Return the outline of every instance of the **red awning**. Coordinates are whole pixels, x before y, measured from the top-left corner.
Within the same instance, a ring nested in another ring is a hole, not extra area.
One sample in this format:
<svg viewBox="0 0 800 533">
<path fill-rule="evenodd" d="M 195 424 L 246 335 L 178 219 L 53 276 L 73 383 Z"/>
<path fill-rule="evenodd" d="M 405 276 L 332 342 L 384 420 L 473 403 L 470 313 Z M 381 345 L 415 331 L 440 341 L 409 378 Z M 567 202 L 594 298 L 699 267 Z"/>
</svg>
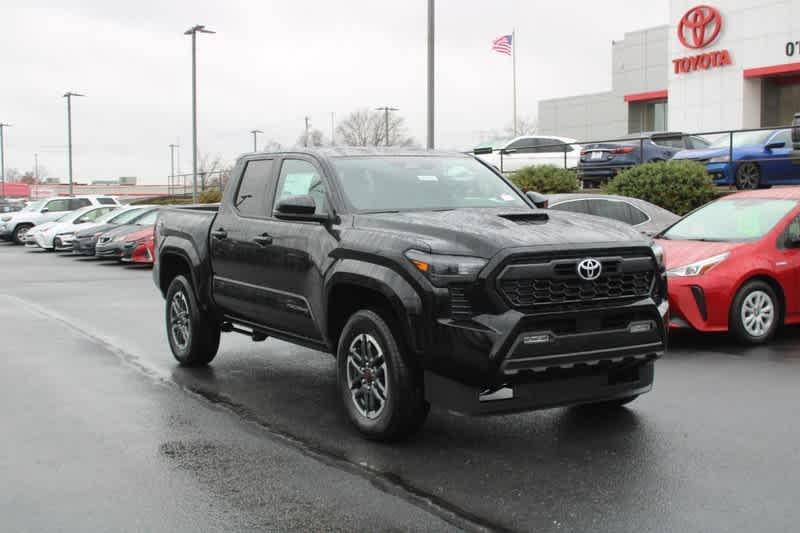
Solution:
<svg viewBox="0 0 800 533">
<path fill-rule="evenodd" d="M 624 96 L 624 100 L 629 103 L 636 102 L 642 102 L 660 100 L 668 99 L 668 92 L 665 88 L 664 90 L 628 94 Z"/>
<path fill-rule="evenodd" d="M 758 78 L 771 77 L 788 76 L 800 74 L 800 62 L 794 62 L 796 63 L 790 63 L 770 66 L 745 69 L 743 72 L 743 78 Z"/>
<path fill-rule="evenodd" d="M 20 198 L 26 198 L 30 197 L 30 185 L 23 183 L 18 183 L 5 183 L 0 190 L 0 196 Z"/>
</svg>

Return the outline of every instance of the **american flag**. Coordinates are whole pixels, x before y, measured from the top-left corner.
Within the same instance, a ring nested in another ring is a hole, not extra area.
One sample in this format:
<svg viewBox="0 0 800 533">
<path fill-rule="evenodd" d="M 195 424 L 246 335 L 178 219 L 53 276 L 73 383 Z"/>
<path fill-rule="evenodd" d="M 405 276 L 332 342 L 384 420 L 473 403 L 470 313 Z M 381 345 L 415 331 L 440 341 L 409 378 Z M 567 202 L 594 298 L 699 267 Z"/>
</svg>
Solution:
<svg viewBox="0 0 800 533">
<path fill-rule="evenodd" d="M 503 54 L 510 55 L 512 54 L 512 34 L 507 34 L 509 35 L 504 35 L 498 38 L 493 41 L 492 50 L 496 51 Z"/>
</svg>

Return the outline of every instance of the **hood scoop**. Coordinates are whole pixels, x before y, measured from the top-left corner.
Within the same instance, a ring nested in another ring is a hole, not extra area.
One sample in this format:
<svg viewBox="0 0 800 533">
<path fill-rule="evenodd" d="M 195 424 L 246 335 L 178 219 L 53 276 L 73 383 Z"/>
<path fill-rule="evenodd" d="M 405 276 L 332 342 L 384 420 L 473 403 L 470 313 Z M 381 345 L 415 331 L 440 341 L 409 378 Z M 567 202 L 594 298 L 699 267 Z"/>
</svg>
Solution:
<svg viewBox="0 0 800 533">
<path fill-rule="evenodd" d="M 539 225 L 546 224 L 549 220 L 549 214 L 542 212 L 535 213 L 519 213 L 499 215 L 500 217 L 520 225 Z"/>
</svg>

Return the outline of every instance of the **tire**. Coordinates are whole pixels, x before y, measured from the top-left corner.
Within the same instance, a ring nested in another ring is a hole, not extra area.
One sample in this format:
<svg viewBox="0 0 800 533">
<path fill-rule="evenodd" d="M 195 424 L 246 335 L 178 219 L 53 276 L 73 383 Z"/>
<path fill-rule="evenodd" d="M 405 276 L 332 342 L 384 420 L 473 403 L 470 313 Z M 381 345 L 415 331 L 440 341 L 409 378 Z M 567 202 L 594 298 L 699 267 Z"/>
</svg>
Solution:
<svg viewBox="0 0 800 533">
<path fill-rule="evenodd" d="M 740 164 L 736 171 L 735 182 L 736 188 L 740 190 L 747 190 L 758 189 L 761 185 L 761 176 L 759 167 L 756 163 L 748 162 Z"/>
<path fill-rule="evenodd" d="M 20 224 L 16 226 L 12 235 L 12 239 L 15 244 L 20 245 L 24 244 L 24 240 L 25 234 L 34 226 L 31 224 Z"/>
<path fill-rule="evenodd" d="M 351 316 L 343 329 L 337 349 L 338 385 L 345 410 L 352 424 L 368 439 L 380 441 L 400 440 L 411 435 L 420 429 L 428 414 L 429 406 L 424 397 L 424 390 L 421 370 L 410 362 L 389 322 L 373 310 L 361 310 Z"/>
<path fill-rule="evenodd" d="M 166 295 L 165 318 L 168 339 L 173 355 L 181 366 L 194 367 L 205 366 L 213 360 L 218 350 L 221 331 L 218 324 L 210 320 L 201 312 L 191 284 L 186 277 L 179 275 L 174 278 L 170 284 Z"/>
<path fill-rule="evenodd" d="M 754 345 L 763 344 L 772 338 L 781 322 L 782 310 L 780 301 L 772 287 L 764 281 L 755 280 L 747 283 L 738 291 L 732 303 L 729 317 L 730 331 L 743 343 Z"/>
</svg>

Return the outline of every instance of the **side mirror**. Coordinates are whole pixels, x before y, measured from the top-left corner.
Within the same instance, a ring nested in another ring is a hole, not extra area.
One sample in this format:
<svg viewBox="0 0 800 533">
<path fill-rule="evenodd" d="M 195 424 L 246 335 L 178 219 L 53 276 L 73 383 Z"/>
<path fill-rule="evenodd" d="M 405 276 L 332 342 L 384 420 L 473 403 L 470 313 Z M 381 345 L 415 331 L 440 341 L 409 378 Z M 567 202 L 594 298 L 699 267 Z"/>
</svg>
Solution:
<svg viewBox="0 0 800 533">
<path fill-rule="evenodd" d="M 795 235 L 791 236 L 791 235 L 786 237 L 785 246 L 792 249 L 800 248 L 800 235 Z"/>
<path fill-rule="evenodd" d="M 787 145 L 786 144 L 783 140 L 779 142 L 773 142 L 766 145 L 765 148 L 768 152 L 774 149 L 783 148 Z"/>
<path fill-rule="evenodd" d="M 43 213 L 47 213 L 49 212 L 49 208 L 45 207 L 43 208 L 42 208 L 40 212 Z"/>
<path fill-rule="evenodd" d="M 329 218 L 327 214 L 316 214 L 316 204 L 313 198 L 308 195 L 299 195 L 286 198 L 278 202 L 275 212 L 275 217 L 279 219 L 299 221 L 312 221 L 321 222 L 325 221 Z"/>
<path fill-rule="evenodd" d="M 517 151 L 517 149 L 513 148 L 509 148 L 501 150 L 501 153 L 505 155 L 510 154 L 516 153 Z"/>
<path fill-rule="evenodd" d="M 546 196 L 534 191 L 527 191 L 526 195 L 530 201 L 531 200 L 537 208 L 547 208 L 549 201 Z"/>
</svg>

